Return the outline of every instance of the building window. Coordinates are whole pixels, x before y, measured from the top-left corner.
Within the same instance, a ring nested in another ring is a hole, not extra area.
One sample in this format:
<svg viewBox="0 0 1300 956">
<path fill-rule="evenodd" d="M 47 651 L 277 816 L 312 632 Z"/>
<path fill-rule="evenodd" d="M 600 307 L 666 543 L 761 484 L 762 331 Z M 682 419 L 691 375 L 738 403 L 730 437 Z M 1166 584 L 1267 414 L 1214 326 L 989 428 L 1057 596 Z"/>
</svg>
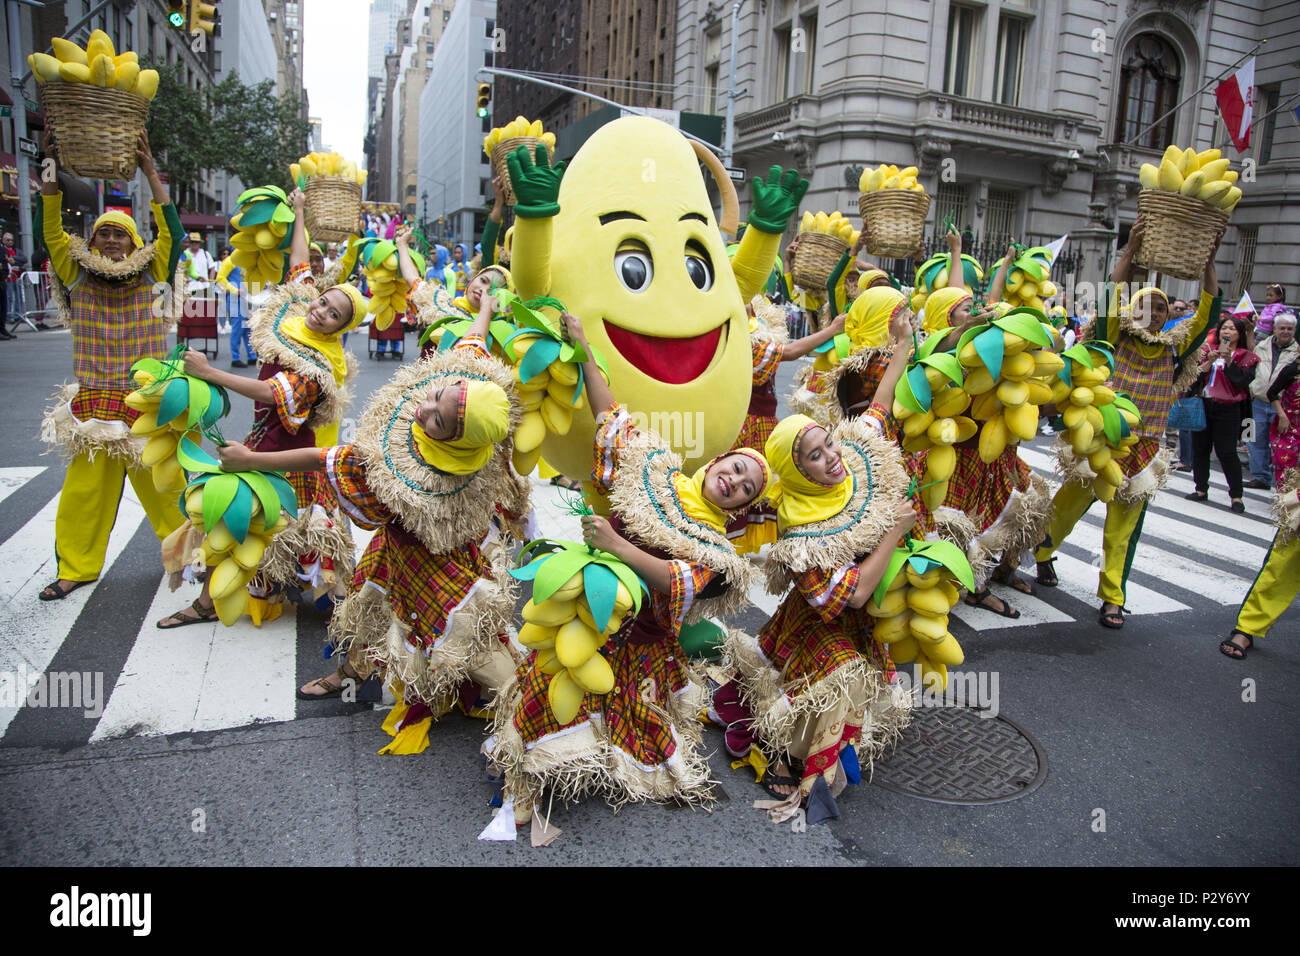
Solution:
<svg viewBox="0 0 1300 956">
<path fill-rule="evenodd" d="M 1253 272 L 1258 234 L 1258 227 L 1238 227 L 1238 244 L 1234 274 L 1236 285 L 1236 298 L 1247 292 L 1252 283 Z"/>
<path fill-rule="evenodd" d="M 485 21 L 485 37 L 489 38 L 493 38 L 495 30 L 495 21 L 490 19 Z"/>
<path fill-rule="evenodd" d="M 1028 20 L 1004 15 L 999 22 L 999 26 L 994 93 L 997 102 L 1011 106 L 1019 106 L 1020 100 L 1026 35 L 1028 31 Z"/>
<path fill-rule="evenodd" d="M 973 70 L 972 60 L 978 11 L 972 8 L 954 5 L 950 8 L 944 80 L 944 92 L 963 97 L 970 95 Z"/>
<path fill-rule="evenodd" d="M 408 184 L 406 188 L 406 195 L 411 196 L 415 195 L 418 187 L 414 184 Z"/>
<path fill-rule="evenodd" d="M 1259 90 L 1262 107 L 1257 114 L 1264 117 L 1261 126 L 1259 141 L 1259 163 L 1265 163 L 1270 162 L 1275 132 L 1275 124 L 1277 115 L 1274 111 L 1278 109 L 1280 93 L 1280 85 L 1275 85 L 1264 87 Z"/>
<path fill-rule="evenodd" d="M 1147 33 L 1135 37 L 1126 50 L 1121 69 L 1116 130 L 1120 141 L 1160 151 L 1172 143 L 1176 116 L 1172 113 L 1156 124 L 1157 119 L 1174 107 L 1178 99 L 1181 71 L 1177 55 L 1167 42 L 1155 34 Z"/>
<path fill-rule="evenodd" d="M 936 231 L 949 219 L 960 229 L 967 228 L 968 186 L 964 184 L 941 182 L 938 188 L 935 205 Z"/>
<path fill-rule="evenodd" d="M 1000 244 L 1008 240 L 1016 231 L 1016 223 L 1019 199 L 1018 193 L 1011 190 L 989 189 L 984 228 L 984 239 Z"/>
<path fill-rule="evenodd" d="M 775 30 L 775 69 L 773 74 L 775 86 L 775 100 L 780 101 L 786 99 L 789 95 L 789 79 L 791 36 L 791 29 L 789 25 Z"/>
<path fill-rule="evenodd" d="M 484 66 L 491 67 L 493 64 L 493 51 L 490 49 L 484 52 Z"/>
<path fill-rule="evenodd" d="M 802 30 L 804 65 L 802 91 L 810 94 L 814 91 L 814 80 L 817 27 L 817 16 L 815 12 L 800 19 L 800 25 Z"/>
<path fill-rule="evenodd" d="M 705 90 L 702 111 L 707 114 L 713 114 L 717 108 L 718 82 L 719 75 L 721 48 L 721 27 L 719 26 L 704 35 L 704 84 Z"/>
</svg>

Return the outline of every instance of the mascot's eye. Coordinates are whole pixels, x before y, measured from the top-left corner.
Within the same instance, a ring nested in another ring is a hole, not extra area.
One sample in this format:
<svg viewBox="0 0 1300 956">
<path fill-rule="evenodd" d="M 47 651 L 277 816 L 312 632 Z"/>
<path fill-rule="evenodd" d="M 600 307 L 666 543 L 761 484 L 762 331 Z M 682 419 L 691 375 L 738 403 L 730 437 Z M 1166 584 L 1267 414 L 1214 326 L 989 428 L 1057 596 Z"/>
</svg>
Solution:
<svg viewBox="0 0 1300 956">
<path fill-rule="evenodd" d="M 635 250 L 616 252 L 614 263 L 616 273 L 625 288 L 633 292 L 641 292 L 647 288 L 653 278 L 653 265 L 648 252 Z"/>
<path fill-rule="evenodd" d="M 711 288 L 713 281 L 713 272 L 707 260 L 697 255 L 687 254 L 685 258 L 685 265 L 688 275 L 695 286 L 702 291 L 707 291 Z"/>
</svg>

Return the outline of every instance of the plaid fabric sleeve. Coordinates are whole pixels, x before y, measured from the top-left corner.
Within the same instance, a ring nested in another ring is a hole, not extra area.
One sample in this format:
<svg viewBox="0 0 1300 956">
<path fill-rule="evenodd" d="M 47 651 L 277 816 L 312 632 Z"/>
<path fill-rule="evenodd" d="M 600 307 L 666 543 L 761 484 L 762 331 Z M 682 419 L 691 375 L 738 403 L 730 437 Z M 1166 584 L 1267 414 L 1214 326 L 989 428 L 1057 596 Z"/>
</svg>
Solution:
<svg viewBox="0 0 1300 956">
<path fill-rule="evenodd" d="M 669 614 L 675 624 L 675 628 L 679 629 L 696 596 L 716 575 L 714 571 L 702 565 L 678 559 L 668 561 L 670 570 Z"/>
<path fill-rule="evenodd" d="M 315 279 L 311 272 L 309 263 L 305 262 L 292 266 L 289 270 L 284 280 L 285 284 L 296 282 L 308 283 L 314 285 Z"/>
<path fill-rule="evenodd" d="M 485 358 L 491 355 L 485 339 L 483 336 L 475 334 L 473 335 L 467 334 L 457 341 L 453 347 L 453 351 L 464 350 L 473 352 Z"/>
<path fill-rule="evenodd" d="M 391 516 L 366 483 L 364 467 L 356 456 L 351 445 L 320 448 L 320 460 L 324 468 L 324 474 L 335 492 L 341 506 L 353 521 L 369 529 L 377 528 L 387 522 Z"/>
<path fill-rule="evenodd" d="M 857 564 L 848 564 L 832 571 L 814 569 L 804 572 L 796 577 L 796 586 L 808 604 L 825 621 L 831 621 L 838 617 L 846 608 L 857 587 L 860 573 Z"/>
<path fill-rule="evenodd" d="M 617 469 L 619 454 L 635 427 L 630 416 L 624 407 L 616 403 L 597 417 L 594 444 L 594 460 L 592 474 L 593 482 L 602 494 L 609 494 Z"/>
<path fill-rule="evenodd" d="M 318 382 L 294 372 L 285 370 L 278 373 L 268 381 L 272 391 L 273 401 L 276 412 L 287 431 L 295 435 L 308 419 L 313 406 L 320 396 L 321 388 Z"/>
<path fill-rule="evenodd" d="M 900 442 L 902 435 L 897 420 L 890 410 L 885 409 L 882 405 L 873 402 L 867 412 L 862 416 L 865 421 L 875 427 L 886 439 L 892 443 Z"/>
<path fill-rule="evenodd" d="M 753 367 L 752 386 L 759 387 L 766 385 L 775 376 L 781 363 L 782 348 L 779 344 L 769 341 L 761 342 L 751 338 L 751 346 L 753 357 Z"/>
</svg>

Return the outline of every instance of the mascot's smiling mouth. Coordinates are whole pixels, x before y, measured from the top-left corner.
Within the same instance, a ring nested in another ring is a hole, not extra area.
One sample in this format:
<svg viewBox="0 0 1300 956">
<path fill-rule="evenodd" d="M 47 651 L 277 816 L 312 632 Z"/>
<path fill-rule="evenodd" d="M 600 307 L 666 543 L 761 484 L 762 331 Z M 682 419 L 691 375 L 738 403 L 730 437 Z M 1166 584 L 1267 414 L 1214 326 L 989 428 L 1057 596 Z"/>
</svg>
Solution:
<svg viewBox="0 0 1300 956">
<path fill-rule="evenodd" d="M 694 337 L 658 337 L 635 333 L 604 320 L 604 328 L 612 345 L 630 364 L 649 377 L 668 384 L 685 384 L 693 381 L 703 374 L 725 347 L 728 322 L 724 322 L 714 329 Z"/>
</svg>

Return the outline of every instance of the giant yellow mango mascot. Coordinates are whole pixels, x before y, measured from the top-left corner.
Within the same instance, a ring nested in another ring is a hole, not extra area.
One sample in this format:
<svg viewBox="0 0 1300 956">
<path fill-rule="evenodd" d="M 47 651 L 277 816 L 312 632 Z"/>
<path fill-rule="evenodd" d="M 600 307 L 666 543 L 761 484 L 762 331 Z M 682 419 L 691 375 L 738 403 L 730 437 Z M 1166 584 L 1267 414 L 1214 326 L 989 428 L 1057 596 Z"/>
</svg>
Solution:
<svg viewBox="0 0 1300 956">
<path fill-rule="evenodd" d="M 603 126 L 580 148 L 566 171 L 562 162 L 551 168 L 544 146 L 531 156 L 522 146 L 507 159 L 517 200 L 511 268 L 521 297 L 552 295 L 581 320 L 589 343 L 605 354 L 613 395 L 684 457 L 687 472 L 731 447 L 743 423 L 751 393 L 752 359 L 745 305 L 768 279 L 782 234 L 809 185 L 794 171 L 773 167 L 767 180 L 753 181 L 753 211 L 736 255 L 729 261 L 698 164 L 703 159 L 714 175 L 723 198 L 724 228 L 735 230 L 736 193 L 716 157 L 663 122 L 645 117 L 626 117 Z M 574 411 L 572 428 L 563 436 L 548 434 L 543 447 L 543 459 L 567 475 L 590 476 L 594 430 L 593 409 Z"/>
</svg>

